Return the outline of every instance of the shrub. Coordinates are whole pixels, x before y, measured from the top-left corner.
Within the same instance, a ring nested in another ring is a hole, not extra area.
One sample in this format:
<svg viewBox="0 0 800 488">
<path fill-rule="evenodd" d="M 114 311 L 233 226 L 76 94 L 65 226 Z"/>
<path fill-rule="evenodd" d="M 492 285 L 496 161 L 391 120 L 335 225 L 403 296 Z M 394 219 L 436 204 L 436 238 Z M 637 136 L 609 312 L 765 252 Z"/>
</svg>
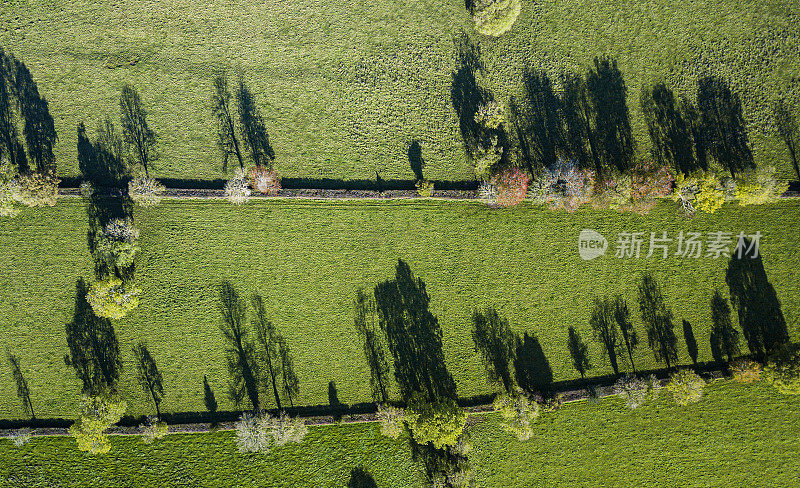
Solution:
<svg viewBox="0 0 800 488">
<path fill-rule="evenodd" d="M 298 417 L 290 417 L 282 411 L 278 417 L 271 417 L 265 414 L 264 419 L 275 446 L 281 446 L 290 443 L 301 443 L 308 432 L 308 428 L 303 420 Z"/>
<path fill-rule="evenodd" d="M 156 417 L 148 417 L 147 422 L 139 427 L 142 431 L 142 439 L 145 444 L 151 444 L 154 440 L 163 438 L 168 432 L 168 426 L 165 421 L 160 423 Z"/>
<path fill-rule="evenodd" d="M 433 196 L 434 192 L 434 183 L 431 181 L 423 179 L 419 179 L 415 184 L 416 190 L 419 196 L 428 198 Z"/>
<path fill-rule="evenodd" d="M 538 418 L 540 410 L 538 403 L 531 401 L 529 397 L 521 391 L 518 391 L 514 394 L 502 394 L 497 396 L 493 403 L 494 409 L 500 413 L 504 420 L 503 427 L 506 431 L 515 435 L 521 442 L 530 439 L 533 434 L 531 424 L 535 422 Z"/>
<path fill-rule="evenodd" d="M 710 172 L 697 172 L 690 175 L 678 174 L 675 180 L 675 190 L 673 194 L 673 200 L 681 202 L 682 208 L 687 216 L 693 216 L 697 210 L 712 213 L 719 209 L 725 201 L 725 186 L 721 181 L 714 173 Z"/>
<path fill-rule="evenodd" d="M 435 448 L 441 449 L 449 445 L 454 445 L 463 431 L 466 419 L 466 413 L 458 405 L 454 399 L 448 398 L 443 398 L 433 402 L 428 401 L 423 395 L 416 393 L 409 402 L 406 412 L 407 421 L 414 438 L 420 444 L 432 443 Z"/>
<path fill-rule="evenodd" d="M 665 387 L 672 393 L 677 405 L 684 406 L 700 401 L 702 397 L 705 381 L 693 371 L 689 369 L 683 369 L 671 375 L 668 383 Z"/>
<path fill-rule="evenodd" d="M 163 194 L 166 190 L 165 186 L 160 183 L 154 178 L 138 176 L 129 181 L 128 186 L 128 193 L 131 199 L 140 206 L 147 207 L 157 206 L 163 199 Z"/>
<path fill-rule="evenodd" d="M 540 413 L 545 413 L 554 412 L 558 410 L 563 406 L 564 402 L 564 395 L 558 392 L 554 397 L 546 399 L 540 406 Z"/>
<path fill-rule="evenodd" d="M 616 382 L 614 386 L 614 392 L 625 400 L 627 409 L 635 409 L 646 403 L 649 399 L 654 400 L 658 398 L 661 386 L 658 380 L 652 374 L 648 379 L 640 378 L 631 374 L 627 374 Z"/>
<path fill-rule="evenodd" d="M 267 453 L 271 449 L 272 443 L 272 439 L 270 435 L 268 426 L 262 417 L 256 416 L 246 411 L 235 424 L 236 438 L 236 442 L 239 452 L 258 452 Z"/>
<path fill-rule="evenodd" d="M 578 169 L 573 162 L 567 162 L 560 160 L 558 164 L 558 169 L 554 170 L 545 169 L 534 184 L 529 193 L 529 197 L 538 203 L 547 204 L 552 210 L 561 209 L 573 212 L 582 205 L 591 201 L 595 185 L 595 173 L 590 170 Z"/>
<path fill-rule="evenodd" d="M 493 134 L 486 137 L 485 143 L 479 144 L 473 155 L 473 159 L 475 166 L 475 172 L 477 176 L 484 179 L 490 177 L 494 168 L 498 165 L 502 158 L 503 152 L 503 147 L 499 141 L 497 135 Z"/>
<path fill-rule="evenodd" d="M 283 411 L 277 419 L 265 413 L 257 416 L 246 411 L 235 424 L 237 446 L 240 452 L 259 452 L 266 453 L 270 451 L 273 446 L 280 446 L 290 443 L 300 443 L 309 431 L 302 419 L 289 417 Z"/>
<path fill-rule="evenodd" d="M 105 432 L 109 427 L 119 421 L 127 408 L 125 401 L 115 402 L 103 396 L 88 397 L 84 396 L 81 403 L 82 413 L 69 429 L 70 435 L 75 437 L 79 449 L 94 454 L 106 453 L 111 449 Z"/>
<path fill-rule="evenodd" d="M 640 161 L 631 169 L 630 180 L 630 190 L 631 210 L 642 215 L 647 214 L 657 203 L 658 199 L 668 196 L 671 192 L 674 180 L 674 176 L 667 166 L 659 165 L 651 160 Z"/>
<path fill-rule="evenodd" d="M 381 433 L 386 436 L 395 439 L 399 437 L 403 431 L 405 419 L 406 421 L 405 413 L 402 409 L 386 404 L 379 404 L 378 407 L 377 414 L 381 427 Z"/>
<path fill-rule="evenodd" d="M 488 182 L 484 182 L 479 186 L 478 193 L 479 197 L 486 205 L 493 206 L 497 204 L 497 190 L 495 186 Z"/>
<path fill-rule="evenodd" d="M 130 219 L 114 219 L 102 230 L 96 235 L 95 253 L 111 267 L 115 266 L 120 269 L 126 269 L 130 267 L 134 264 L 135 258 L 140 249 L 137 243 L 139 235 L 139 230 L 135 228 Z"/>
<path fill-rule="evenodd" d="M 765 166 L 760 168 L 754 173 L 742 176 L 735 181 L 735 197 L 741 206 L 748 205 L 759 205 L 777 200 L 788 188 L 788 181 L 778 181 L 776 174 L 776 170 L 774 166 Z"/>
<path fill-rule="evenodd" d="M 276 195 L 281 188 L 281 179 L 277 172 L 266 167 L 262 166 L 255 166 L 248 171 L 248 179 L 252 188 L 261 194 Z"/>
<path fill-rule="evenodd" d="M 86 296 L 87 302 L 91 305 L 94 312 L 98 317 L 105 317 L 111 319 L 121 319 L 138 306 L 138 296 L 141 290 L 130 284 L 125 284 L 120 280 L 116 278 L 109 278 L 98 282 L 91 286 Z"/>
<path fill-rule="evenodd" d="M 633 210 L 632 195 L 632 185 L 630 175 L 621 175 L 615 178 L 607 177 L 596 184 L 594 190 L 594 194 L 591 203 L 594 208 L 599 209 L 608 208 L 620 211 L 624 211 Z"/>
<path fill-rule="evenodd" d="M 732 363 L 730 367 L 733 378 L 735 381 L 743 383 L 752 383 L 760 380 L 762 371 L 762 368 L 760 364 L 754 361 L 746 359 L 740 359 Z"/>
<path fill-rule="evenodd" d="M 786 343 L 779 350 L 770 357 L 763 371 L 763 376 L 766 381 L 776 387 L 778 391 L 784 394 L 800 394 L 800 344 L 796 343 Z"/>
<path fill-rule="evenodd" d="M 482 104 L 477 110 L 473 120 L 485 130 L 495 130 L 506 121 L 505 114 L 505 107 L 503 103 L 499 101 L 492 100 Z"/>
<path fill-rule="evenodd" d="M 58 185 L 60 180 L 53 175 L 40 173 L 30 173 L 28 174 L 19 176 L 15 186 L 14 199 L 21 203 L 30 207 L 41 206 L 55 206 L 58 194 Z"/>
<path fill-rule="evenodd" d="M 32 436 L 32 430 L 29 428 L 20 428 L 12 431 L 9 436 L 9 440 L 12 442 L 15 447 L 21 447 L 26 444 L 31 440 Z"/>
<path fill-rule="evenodd" d="M 95 191 L 94 187 L 90 181 L 86 180 L 80 183 L 79 188 L 80 193 L 83 198 L 89 198 L 93 195 Z"/>
<path fill-rule="evenodd" d="M 251 189 L 250 189 L 244 172 L 241 168 L 237 168 L 233 177 L 226 183 L 224 188 L 225 198 L 234 204 L 239 205 L 247 202 L 251 194 Z"/>
<path fill-rule="evenodd" d="M 504 207 L 514 206 L 523 201 L 526 196 L 530 179 L 522 170 L 515 168 L 507 168 L 491 178 L 491 184 L 495 189 L 496 194 L 495 201 L 496 205 Z"/>
<path fill-rule="evenodd" d="M 501 35 L 511 29 L 521 11 L 521 0 L 475 0 L 472 7 L 471 13 L 476 26 L 476 30 L 482 34 L 496 37 Z"/>
<path fill-rule="evenodd" d="M 707 173 L 698 179 L 698 193 L 695 197 L 695 202 L 694 206 L 698 210 L 709 213 L 713 213 L 722 206 L 725 201 L 724 188 L 720 181 L 720 179 L 710 172 Z"/>
</svg>

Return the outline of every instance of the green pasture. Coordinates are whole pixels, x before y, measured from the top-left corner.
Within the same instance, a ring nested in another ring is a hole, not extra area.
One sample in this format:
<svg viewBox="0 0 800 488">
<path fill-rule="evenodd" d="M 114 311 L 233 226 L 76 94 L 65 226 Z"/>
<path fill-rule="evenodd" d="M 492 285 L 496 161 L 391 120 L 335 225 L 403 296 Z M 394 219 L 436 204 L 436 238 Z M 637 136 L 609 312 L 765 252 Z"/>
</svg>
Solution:
<svg viewBox="0 0 800 488">
<path fill-rule="evenodd" d="M 730 488 L 748 487 L 769 488 L 791 488 L 800 476 L 800 466 L 796 454 L 800 448 L 800 428 L 796 420 L 800 414 L 800 399 L 795 396 L 783 396 L 764 384 L 744 385 L 728 382 L 718 382 L 707 387 L 705 398 L 698 404 L 679 408 L 664 390 L 658 402 L 633 411 L 626 409 L 620 398 L 604 399 L 599 405 L 583 402 L 566 407 L 561 411 L 543 416 L 534 427 L 534 436 L 530 441 L 522 442 L 500 430 L 497 416 L 489 416 L 472 431 L 474 449 L 470 458 L 475 468 L 479 486 L 518 488 L 558 486 L 572 486 L 578 488 L 612 488 L 630 486 L 703 488 L 707 487 Z"/>
<path fill-rule="evenodd" d="M 467 430 L 472 448 L 469 457 L 478 486 L 486 488 L 521 488 L 563 486 L 616 488 L 620 486 L 685 487 L 725 487 L 790 488 L 800 475 L 795 453 L 800 449 L 800 433 L 796 420 L 800 412 L 799 398 L 780 395 L 764 384 L 740 385 L 725 381 L 709 385 L 702 403 L 680 408 L 663 391 L 660 400 L 634 411 L 627 410 L 618 398 L 605 398 L 598 404 L 579 402 L 542 416 L 534 426 L 533 439 L 522 443 L 502 430 L 496 414 L 474 415 Z M 412 461 L 406 435 L 396 441 L 381 437 L 376 424 L 313 426 L 302 445 L 286 445 L 266 455 L 237 453 L 232 432 L 170 435 L 147 446 L 136 436 L 111 436 L 111 453 L 92 457 L 77 450 L 73 439 L 66 437 L 35 438 L 22 448 L 14 448 L 9 441 L 0 440 L 0 484 L 3 488 L 152 486 L 167 487 L 274 486 L 300 488 L 344 488 L 353 468 L 363 466 L 379 487 L 410 488 L 425 486 L 422 466 Z"/>
<path fill-rule="evenodd" d="M 710 299 L 716 287 L 727 297 L 726 258 L 646 258 L 647 242 L 639 259 L 614 257 L 616 234 L 625 231 L 668 233 L 674 239 L 679 231 L 763 233 L 760 250 L 767 276 L 775 288 L 792 338 L 800 337 L 800 283 L 797 268 L 800 251 L 794 223 L 800 216 L 800 202 L 791 199 L 760 207 L 725 206 L 714 214 L 700 214 L 690 221 L 679 214 L 673 201 L 662 202 L 649 216 L 583 209 L 573 214 L 552 211 L 526 203 L 512 209 L 493 210 L 477 202 L 415 201 L 312 201 L 279 199 L 254 201 L 240 207 L 211 200 L 166 201 L 157 208 L 135 210 L 142 251 L 137 259 L 136 278 L 143 292 L 139 308 L 115 324 L 124 366 L 119 388 L 132 414 L 148 414 L 153 409 L 135 379 L 132 346 L 145 339 L 164 376 L 165 394 L 162 412 L 203 411 L 203 375 L 207 375 L 223 410 L 235 408 L 225 395 L 228 378 L 217 298 L 220 281 L 231 280 L 244 298 L 255 292 L 263 295 L 268 314 L 291 346 L 300 383 L 299 405 L 327 405 L 329 381 L 335 383 L 341 403 L 370 402 L 369 372 L 353 324 L 353 303 L 358 286 L 369 290 L 380 281 L 392 278 L 398 258 L 406 261 L 415 275 L 425 280 L 433 311 L 442 327 L 444 356 L 462 398 L 493 392 L 472 341 L 470 315 L 474 309 L 495 305 L 517 334 L 536 334 L 557 380 L 575 379 L 566 344 L 568 326 L 574 326 L 589 343 L 594 376 L 612 372 L 600 344 L 592 341 L 588 323 L 592 297 L 621 293 L 627 296 L 633 319 L 643 341 L 635 357 L 637 368 L 656 368 L 639 315 L 636 288 L 643 271 L 653 272 L 674 314 L 681 364 L 690 363 L 681 328 L 683 318 L 692 323 L 702 361 L 712 360 L 709 338 L 711 319 Z M 0 272 L 0 343 L 20 357 L 38 417 L 76 416 L 81 384 L 63 358 L 68 351 L 64 326 L 72 317 L 77 279 L 93 280 L 93 269 L 86 243 L 87 217 L 81 199 L 62 199 L 55 207 L 27 209 L 17 218 L 0 220 L 0 244 L 6 261 Z M 607 256 L 584 262 L 578 255 L 578 235 L 582 229 L 596 229 L 611 241 Z M 0 369 L 0 419 L 24 416 L 6 363 Z"/>
<path fill-rule="evenodd" d="M 783 93 L 794 107 L 800 106 L 800 13 L 793 0 L 659 0 L 646 2 L 611 0 L 524 0 L 522 12 L 512 29 L 498 39 L 478 36 L 462 0 L 288 1 L 276 0 L 151 0 L 93 1 L 15 0 L 0 4 L 0 44 L 26 62 L 50 104 L 58 133 L 57 162 L 62 175 L 78 176 L 76 124 L 81 120 L 94 129 L 105 112 L 119 119 L 119 87 L 129 82 L 138 89 L 149 112 L 150 125 L 161 135 L 161 160 L 153 165 L 155 177 L 223 178 L 210 110 L 211 82 L 215 72 L 241 70 L 255 93 L 277 156 L 276 167 L 284 176 L 340 179 L 413 178 L 406 152 L 412 140 L 421 141 L 427 179 L 461 180 L 474 178 L 471 165 L 466 157 L 450 95 L 452 75 L 456 68 L 453 39 L 463 31 L 480 44 L 486 71 L 478 81 L 503 101 L 522 94 L 522 74 L 528 68 L 546 70 L 554 80 L 565 71 L 586 71 L 595 56 L 605 54 L 617 59 L 628 88 L 628 101 L 639 152 L 646 152 L 650 144 L 639 106 L 641 87 L 660 81 L 694 99 L 698 77 L 722 76 L 741 97 L 756 163 L 776 165 L 785 177 L 791 176 L 788 151 L 771 129 L 771 105 Z"/>
</svg>

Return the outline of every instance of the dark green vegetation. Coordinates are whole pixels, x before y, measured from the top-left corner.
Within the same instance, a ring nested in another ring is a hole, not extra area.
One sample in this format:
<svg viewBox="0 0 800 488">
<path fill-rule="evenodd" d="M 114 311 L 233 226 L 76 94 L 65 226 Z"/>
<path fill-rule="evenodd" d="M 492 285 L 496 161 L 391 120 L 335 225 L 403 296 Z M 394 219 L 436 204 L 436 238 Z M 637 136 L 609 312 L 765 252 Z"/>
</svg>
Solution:
<svg viewBox="0 0 800 488">
<path fill-rule="evenodd" d="M 597 405 L 581 402 L 544 415 L 533 425 L 534 437 L 523 443 L 501 429 L 498 415 L 473 416 L 468 429 L 473 448 L 469 454 L 478 485 L 488 488 L 545 486 L 610 487 L 622 486 L 759 487 L 790 487 L 800 474 L 795 457 L 800 436 L 796 419 L 800 412 L 800 397 L 784 396 L 764 384 L 744 385 L 720 381 L 706 388 L 706 399 L 690 407 L 677 407 L 664 391 L 659 401 L 631 411 L 617 398 L 604 399 Z M 66 437 L 36 438 L 21 448 L 15 448 L 7 441 L 0 441 L 0 487 L 88 486 L 204 486 L 382 487 L 405 488 L 424 486 L 423 466 L 411 461 L 411 452 L 406 435 L 396 441 L 381 437 L 376 424 L 312 427 L 303 444 L 286 445 L 266 455 L 243 455 L 236 452 L 233 432 L 197 435 L 170 435 L 147 446 L 137 437 L 111 436 L 112 452 L 101 456 L 86 456 L 76 450 L 74 440 Z M 675 446 L 680 446 L 680 459 L 687 461 L 675 464 Z"/>
<path fill-rule="evenodd" d="M 242 67 L 269 134 L 277 170 L 286 176 L 348 178 L 412 178 L 406 151 L 414 140 L 420 142 L 427 179 L 459 180 L 473 177 L 451 99 L 452 80 L 457 68 L 453 39 L 462 31 L 479 40 L 463 1 L 365 2 L 293 2 L 244 0 L 210 3 L 201 1 L 71 2 L 55 7 L 45 0 L 4 2 L 0 10 L 0 44 L 25 61 L 49 104 L 59 138 L 54 150 L 61 175 L 78 175 L 76 125 L 83 120 L 91 130 L 102 120 L 99 114 L 117 114 L 120 89 L 126 82 L 139 90 L 150 128 L 160 135 L 161 158 L 151 166 L 156 177 L 220 178 L 222 162 L 217 146 L 211 106 L 212 80 L 218 72 Z M 596 56 L 604 54 L 617 61 L 625 82 L 636 151 L 644 154 L 651 144 L 639 100 L 642 87 L 662 82 L 678 97 L 696 98 L 700 77 L 721 77 L 740 98 L 755 162 L 776 165 L 784 178 L 793 173 L 788 146 L 772 125 L 772 109 L 782 94 L 795 112 L 800 102 L 800 15 L 791 0 L 724 0 L 635 2 L 526 0 L 512 29 L 497 39 L 480 37 L 482 59 L 486 68 L 478 82 L 502 101 L 525 96 L 524 72 L 543 69 L 561 91 L 560 74 L 588 71 Z"/>
<path fill-rule="evenodd" d="M 489 393 L 497 387 L 487 383 L 486 369 L 472 339 L 473 312 L 494 305 L 521 343 L 516 360 L 526 372 L 550 368 L 555 381 L 578 378 L 567 349 L 568 327 L 573 325 L 587 343 L 594 376 L 612 372 L 603 344 L 594 340 L 589 323 L 595 297 L 624 295 L 641 343 L 632 353 L 638 371 L 666 365 L 655 361 L 640 316 L 637 287 L 644 271 L 651 271 L 672 314 L 679 364 L 691 364 L 694 351 L 686 346 L 680 327 L 685 318 L 691 325 L 699 362 L 713 360 L 710 337 L 713 327 L 711 300 L 716 288 L 728 298 L 727 259 L 646 256 L 646 243 L 638 260 L 613 257 L 616 234 L 623 231 L 666 232 L 674 239 L 680 231 L 762 232 L 763 269 L 735 268 L 732 274 L 737 299 L 730 300 L 732 325 L 740 330 L 737 306 L 744 303 L 751 340 L 743 334 L 739 345 L 743 353 L 777 336 L 769 329 L 759 329 L 758 316 L 776 314 L 774 298 L 779 299 L 789 338 L 799 338 L 796 231 L 784 223 L 798 220 L 800 202 L 786 201 L 762 207 L 725 206 L 716 213 L 685 220 L 672 202 L 663 202 L 647 216 L 583 209 L 570 215 L 527 204 L 499 212 L 475 202 L 316 202 L 272 200 L 235 207 L 212 201 L 167 202 L 156 208 L 134 210 L 141 250 L 136 259 L 137 284 L 143 289 L 139 307 L 108 329 L 99 323 L 97 345 L 118 343 L 120 373 L 112 347 L 107 361 L 86 363 L 104 374 L 89 376 L 117 386 L 133 415 L 151 414 L 155 406 L 139 384 L 132 352 L 134 344 L 145 340 L 163 378 L 162 412 L 205 412 L 204 375 L 221 411 L 233 409 L 227 391 L 226 343 L 220 331 L 219 283 L 229 279 L 245 297 L 253 292 L 262 296 L 266 315 L 291 347 L 300 388 L 295 405 L 328 405 L 330 382 L 334 382 L 339 403 L 371 402 L 373 390 L 363 342 L 353 324 L 358 287 L 370 293 L 376 285 L 394 279 L 400 257 L 425 284 L 430 309 L 442 330 L 442 353 L 460 397 Z M 81 277 L 91 284 L 95 266 L 85 244 L 89 222 L 83 202 L 72 198 L 51 208 L 25 209 L 18 218 L 0 223 L 0 246 L 9 265 L 0 267 L 0 316 L 4 318 L 0 339 L 19 360 L 38 418 L 75 416 L 80 390 L 98 387 L 96 383 L 83 384 L 62 359 L 68 351 L 66 325 L 75 320 L 76 284 Z M 594 228 L 610 240 L 607 256 L 583 262 L 577 252 L 577 236 L 583 228 Z M 12 376 L 6 367 L 0 376 L 0 418 L 25 418 Z M 386 351 L 391 367 L 389 397 L 399 398 L 393 360 Z M 533 390 L 541 377 L 528 373 L 516 382 Z M 631 370 L 626 353 L 618 358 L 621 372 Z M 264 391 L 262 405 L 273 409 L 272 392 Z M 758 294 L 739 284 L 758 283 Z M 771 298 L 763 280 L 775 286 Z M 248 306 L 248 323 L 255 315 Z"/>
</svg>

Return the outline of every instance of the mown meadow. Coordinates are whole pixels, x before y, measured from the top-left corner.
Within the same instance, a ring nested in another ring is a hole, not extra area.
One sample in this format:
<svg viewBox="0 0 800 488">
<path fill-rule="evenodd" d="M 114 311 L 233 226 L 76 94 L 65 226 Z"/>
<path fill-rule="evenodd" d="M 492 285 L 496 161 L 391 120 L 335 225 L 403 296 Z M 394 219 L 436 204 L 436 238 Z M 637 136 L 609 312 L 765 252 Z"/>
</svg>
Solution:
<svg viewBox="0 0 800 488">
<path fill-rule="evenodd" d="M 680 364 L 692 363 L 681 333 L 682 319 L 690 322 L 697 340 L 700 361 L 710 361 L 711 298 L 716 288 L 727 298 L 726 258 L 646 257 L 647 241 L 639 258 L 615 258 L 616 234 L 627 231 L 667 233 L 674 240 L 680 232 L 760 232 L 763 268 L 777 295 L 792 340 L 800 334 L 796 230 L 789 224 L 800 217 L 800 201 L 786 200 L 766 206 L 730 206 L 686 220 L 671 201 L 664 201 L 647 216 L 584 208 L 571 215 L 526 203 L 511 209 L 495 210 L 476 202 L 416 201 L 311 201 L 276 199 L 253 201 L 243 206 L 222 205 L 212 200 L 166 201 L 158 207 L 134 211 L 142 249 L 136 263 L 136 279 L 143 292 L 138 309 L 113 324 L 124 366 L 118 387 L 131 415 L 145 415 L 154 410 L 135 379 L 132 346 L 145 339 L 164 377 L 164 412 L 204 412 L 203 377 L 207 376 L 222 410 L 237 409 L 226 396 L 228 377 L 218 298 L 220 282 L 228 279 L 245 299 L 252 293 L 261 293 L 269 317 L 291 346 L 300 383 L 299 405 L 328 405 L 330 382 L 335 385 L 339 401 L 348 404 L 371 401 L 370 374 L 353 323 L 356 289 L 363 286 L 369 294 L 377 283 L 393 278 L 397 260 L 401 258 L 424 283 L 442 329 L 445 361 L 456 382 L 460 398 L 493 392 L 471 336 L 473 310 L 493 305 L 506 317 L 515 333 L 536 335 L 556 381 L 580 378 L 568 359 L 567 328 L 573 325 L 588 343 L 592 366 L 589 376 L 612 373 L 600 343 L 592 341 L 589 323 L 593 298 L 623 294 L 643 342 L 633 356 L 638 369 L 659 368 L 647 344 L 637 304 L 637 286 L 644 271 L 653 273 L 674 316 Z M 86 246 L 87 217 L 82 199 L 62 199 L 55 207 L 27 209 L 18 217 L 0 222 L 0 240 L 8 265 L 1 268 L 0 339 L 21 361 L 37 417 L 70 418 L 77 414 L 81 384 L 63 358 L 68 353 L 65 326 L 72 318 L 77 280 L 93 281 L 93 264 Z M 595 229 L 610 240 L 606 256 L 584 262 L 578 254 L 578 237 L 582 229 Z M 12 375 L 0 375 L 0 418 L 24 418 L 21 404 L 15 396 Z M 631 366 L 620 358 L 623 372 Z"/>
<path fill-rule="evenodd" d="M 473 180 L 472 164 L 466 156 L 451 98 L 452 79 L 457 69 L 455 40 L 463 31 L 479 44 L 485 71 L 478 73 L 479 83 L 503 101 L 522 96 L 524 72 L 543 69 L 557 84 L 565 72 L 586 72 L 595 57 L 604 54 L 617 61 L 624 78 L 638 152 L 645 155 L 650 145 L 639 102 L 641 88 L 662 81 L 679 95 L 695 98 L 698 78 L 718 75 L 740 96 L 756 163 L 777 166 L 782 177 L 792 177 L 789 153 L 772 128 L 772 104 L 782 95 L 795 108 L 800 102 L 800 14 L 791 0 L 616 1 L 524 1 L 519 18 L 509 32 L 496 39 L 478 36 L 463 2 L 419 0 L 359 2 L 225 0 L 212 3 L 197 0 L 99 1 L 79 0 L 56 4 L 50 0 L 6 1 L 0 7 L 0 44 L 26 62 L 50 106 L 60 139 L 55 148 L 60 175 L 78 177 L 76 124 L 83 120 L 92 132 L 105 113 L 117 120 L 120 87 L 127 82 L 137 88 L 149 113 L 150 126 L 160 135 L 160 160 L 154 164 L 156 177 L 213 179 L 223 177 L 211 112 L 212 77 L 222 70 L 243 72 L 263 113 L 276 155 L 276 169 L 285 176 L 336 179 L 412 178 L 406 152 L 413 140 L 421 142 L 427 180 Z"/>
<path fill-rule="evenodd" d="M 467 430 L 472 447 L 469 457 L 477 484 L 486 488 L 505 487 L 559 486 L 596 487 L 639 486 L 735 487 L 746 486 L 770 488 L 793 486 L 800 473 L 795 457 L 800 436 L 796 419 L 800 412 L 798 397 L 780 395 L 764 384 L 743 385 L 724 381 L 710 384 L 701 403 L 678 408 L 665 391 L 657 402 L 630 411 L 619 398 L 604 398 L 599 403 L 577 402 L 543 415 L 534 426 L 534 437 L 524 443 L 502 430 L 498 414 L 472 415 Z M 303 443 L 286 445 L 267 454 L 238 454 L 232 432 L 170 435 L 147 446 L 136 436 L 111 436 L 112 452 L 95 457 L 77 451 L 74 440 L 67 437 L 40 437 L 17 449 L 8 441 L 0 441 L 0 487 L 25 487 L 210 486 L 345 487 L 353 478 L 353 470 L 362 467 L 378 486 L 402 488 L 424 486 L 424 469 L 412 460 L 406 434 L 396 441 L 382 437 L 377 424 L 347 424 L 313 427 Z"/>
</svg>

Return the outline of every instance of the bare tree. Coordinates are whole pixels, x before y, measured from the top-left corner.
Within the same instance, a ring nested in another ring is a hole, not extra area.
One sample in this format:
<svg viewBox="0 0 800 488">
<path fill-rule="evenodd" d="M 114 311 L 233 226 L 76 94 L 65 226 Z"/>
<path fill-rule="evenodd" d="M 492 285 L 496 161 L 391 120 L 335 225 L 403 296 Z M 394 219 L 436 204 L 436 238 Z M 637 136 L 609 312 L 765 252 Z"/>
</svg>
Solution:
<svg viewBox="0 0 800 488">
<path fill-rule="evenodd" d="M 614 318 L 618 326 L 623 337 L 623 341 L 634 373 L 636 372 L 633 356 L 633 352 L 639 344 L 638 334 L 630 319 L 630 314 L 626 300 L 621 295 L 617 295 L 614 300 Z"/>
<path fill-rule="evenodd" d="M 30 397 L 30 392 L 27 381 L 24 377 L 21 369 L 19 357 L 7 351 L 7 357 L 10 364 L 12 375 L 14 378 L 17 388 L 17 396 L 22 400 L 24 412 L 32 417 L 30 418 L 34 420 L 36 419 Z"/>
<path fill-rule="evenodd" d="M 150 394 L 155 406 L 158 418 L 160 418 L 160 404 L 163 398 L 164 393 L 163 386 L 163 379 L 154 359 L 144 341 L 140 341 L 133 349 L 138 375 L 138 380 L 145 392 Z"/>
<path fill-rule="evenodd" d="M 779 135 L 786 144 L 789 150 L 795 172 L 800 180 L 800 167 L 798 163 L 797 153 L 798 135 L 798 128 L 797 119 L 786 104 L 783 98 L 780 98 L 774 106 L 774 121 Z"/>
<path fill-rule="evenodd" d="M 149 127 L 146 120 L 146 112 L 142 105 L 139 94 L 131 85 L 125 84 L 122 89 L 120 99 L 122 134 L 125 142 L 134 154 L 138 162 L 144 169 L 149 178 L 149 163 L 157 157 L 154 148 L 157 136 Z"/>
<path fill-rule="evenodd" d="M 291 352 L 284 338 L 280 337 L 278 347 L 279 345 L 279 353 L 281 361 L 281 367 L 283 383 L 283 390 L 289 400 L 291 406 L 293 406 L 293 399 L 299 392 L 299 380 L 294 371 L 294 364 Z"/>
<path fill-rule="evenodd" d="M 359 288 L 356 295 L 354 325 L 363 343 L 363 351 L 371 372 L 371 382 L 373 397 L 376 401 L 386 402 L 388 400 L 389 366 L 385 353 L 385 347 L 381 332 L 376 317 L 376 306 L 374 300 L 365 293 L 363 289 Z"/>
<path fill-rule="evenodd" d="M 246 315 L 246 305 L 230 282 L 224 280 L 219 288 L 220 306 L 223 319 L 220 329 L 228 343 L 227 360 L 230 379 L 229 395 L 238 406 L 246 393 L 250 401 L 254 412 L 260 412 L 258 381 L 258 364 L 255 358 L 255 350 L 253 342 L 248 337 L 248 331 L 245 325 Z"/>
<path fill-rule="evenodd" d="M 226 76 L 223 74 L 214 77 L 214 93 L 212 97 L 212 108 L 218 124 L 217 131 L 218 143 L 223 156 L 223 171 L 227 171 L 228 158 L 231 154 L 236 155 L 240 168 L 244 167 L 239 141 L 236 132 L 232 110 L 230 103 L 231 95 L 229 90 Z"/>
<path fill-rule="evenodd" d="M 257 334 L 257 338 L 261 345 L 260 358 L 266 366 L 266 374 L 264 380 L 265 384 L 272 387 L 275 400 L 278 410 L 282 410 L 279 392 L 278 391 L 278 378 L 281 374 L 281 362 L 278 349 L 278 345 L 282 339 L 271 321 L 267 319 L 263 300 L 260 295 L 254 294 L 251 297 L 251 303 L 255 311 L 255 317 L 253 317 L 252 322 Z"/>
<path fill-rule="evenodd" d="M 621 345 L 619 340 L 617 326 L 614 315 L 614 304 L 608 299 L 604 299 L 594 298 L 594 308 L 589 323 L 593 331 L 595 340 L 602 343 L 608 355 L 613 370 L 615 375 L 619 373 L 617 357 L 617 352 Z"/>
</svg>

